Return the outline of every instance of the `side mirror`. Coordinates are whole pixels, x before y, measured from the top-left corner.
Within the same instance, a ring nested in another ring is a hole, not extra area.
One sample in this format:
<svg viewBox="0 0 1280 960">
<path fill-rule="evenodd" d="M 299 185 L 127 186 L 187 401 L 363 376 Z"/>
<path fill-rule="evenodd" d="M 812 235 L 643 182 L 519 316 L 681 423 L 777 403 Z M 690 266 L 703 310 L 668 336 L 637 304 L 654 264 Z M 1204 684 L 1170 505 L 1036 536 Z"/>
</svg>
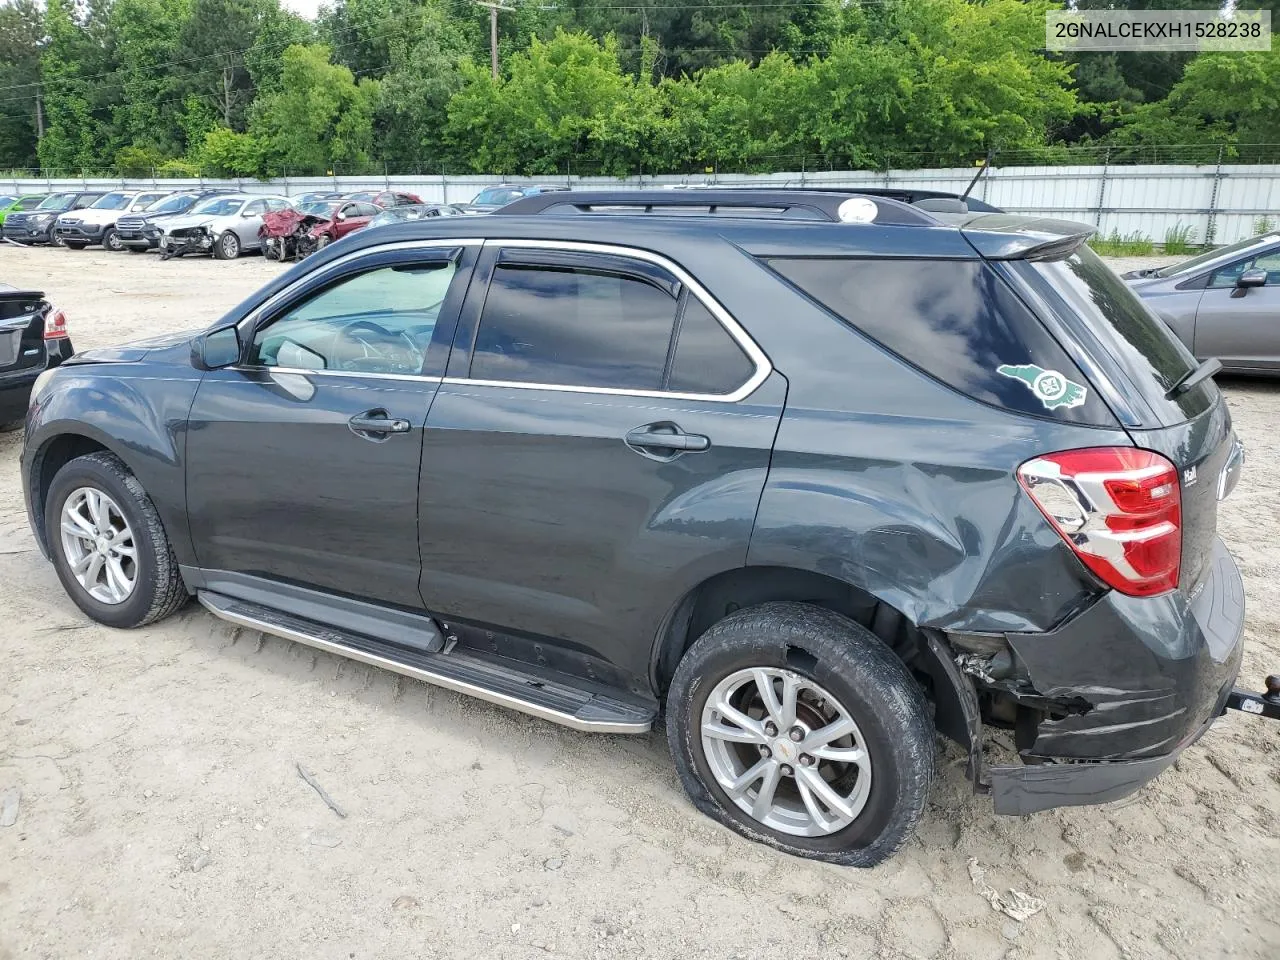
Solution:
<svg viewBox="0 0 1280 960">
<path fill-rule="evenodd" d="M 347 215 L 344 211 L 340 211 L 336 214 L 335 219 L 337 221 L 344 221 L 347 219 Z"/>
<path fill-rule="evenodd" d="M 1245 296 L 1249 288 L 1265 286 L 1268 278 L 1268 272 L 1260 268 L 1251 268 L 1244 271 L 1237 280 L 1231 295 L 1233 298 Z"/>
<path fill-rule="evenodd" d="M 208 371 L 230 366 L 238 362 L 243 351 L 237 327 L 231 324 L 196 337 L 192 344 L 191 363 L 196 369 Z"/>
</svg>

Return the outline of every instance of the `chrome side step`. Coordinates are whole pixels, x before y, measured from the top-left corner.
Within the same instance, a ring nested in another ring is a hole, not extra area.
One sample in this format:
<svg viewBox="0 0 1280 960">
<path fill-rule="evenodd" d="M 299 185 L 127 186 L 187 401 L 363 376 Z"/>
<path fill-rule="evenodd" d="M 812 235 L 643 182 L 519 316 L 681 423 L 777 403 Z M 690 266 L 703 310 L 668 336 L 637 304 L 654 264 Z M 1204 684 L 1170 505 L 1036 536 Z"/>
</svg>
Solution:
<svg viewBox="0 0 1280 960">
<path fill-rule="evenodd" d="M 561 680 L 521 670 L 513 661 L 495 661 L 456 651 L 449 653 L 422 653 L 340 630 L 256 604 L 200 589 L 197 599 L 214 615 L 230 623 L 288 639 L 585 732 L 639 735 L 650 730 L 657 716 L 655 706 L 626 700 L 574 686 Z"/>
</svg>

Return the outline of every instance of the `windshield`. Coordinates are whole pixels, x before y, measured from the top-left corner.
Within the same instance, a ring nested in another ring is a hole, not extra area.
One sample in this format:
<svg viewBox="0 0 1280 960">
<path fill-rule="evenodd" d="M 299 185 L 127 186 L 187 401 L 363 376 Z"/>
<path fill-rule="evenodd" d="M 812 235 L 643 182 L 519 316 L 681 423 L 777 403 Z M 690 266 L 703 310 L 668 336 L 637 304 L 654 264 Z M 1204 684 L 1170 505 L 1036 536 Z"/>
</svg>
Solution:
<svg viewBox="0 0 1280 960">
<path fill-rule="evenodd" d="M 509 187 L 492 187 L 481 191 L 472 202 L 479 205 L 499 205 L 508 203 L 521 198 L 525 195 L 524 189 Z"/>
<path fill-rule="evenodd" d="M 204 214 L 216 216 L 224 216 L 231 215 L 237 212 L 245 201 L 237 198 L 214 197 L 197 204 L 191 211 L 192 215 Z"/>
<path fill-rule="evenodd" d="M 1269 233 L 1259 237 L 1249 238 L 1232 245 L 1211 250 L 1192 258 L 1157 270 L 1154 275 L 1163 278 L 1190 273 L 1195 271 L 1202 266 L 1216 260 L 1266 245 L 1280 239 L 1280 233 Z"/>
<path fill-rule="evenodd" d="M 1084 322 L 1085 332 L 1122 370 L 1134 389 L 1165 425 L 1191 419 L 1212 405 L 1217 394 L 1210 380 L 1172 399 L 1165 397 L 1170 388 L 1198 365 L 1196 360 L 1171 331 L 1087 245 L 1065 259 L 1032 262 L 1032 269 L 1044 280 L 1073 317 Z"/>
<path fill-rule="evenodd" d="M 68 209 L 75 199 L 76 194 L 58 194 L 48 196 L 42 201 L 36 209 L 41 210 L 63 210 Z"/>
<path fill-rule="evenodd" d="M 132 194 L 122 193 L 109 193 L 104 195 L 90 205 L 90 209 L 104 209 L 115 210 L 122 209 L 128 206 L 132 198 Z"/>
<path fill-rule="evenodd" d="M 327 218 L 331 218 L 341 203 L 341 201 L 313 201 L 302 205 L 298 208 L 301 213 L 312 216 Z"/>
<path fill-rule="evenodd" d="M 157 201 L 145 209 L 147 213 L 170 213 L 181 212 L 191 206 L 195 198 L 190 195 L 179 194 L 165 197 Z"/>
<path fill-rule="evenodd" d="M 17 202 L 18 197 L 14 196 L 0 195 L 0 209 L 5 209 Z"/>
</svg>

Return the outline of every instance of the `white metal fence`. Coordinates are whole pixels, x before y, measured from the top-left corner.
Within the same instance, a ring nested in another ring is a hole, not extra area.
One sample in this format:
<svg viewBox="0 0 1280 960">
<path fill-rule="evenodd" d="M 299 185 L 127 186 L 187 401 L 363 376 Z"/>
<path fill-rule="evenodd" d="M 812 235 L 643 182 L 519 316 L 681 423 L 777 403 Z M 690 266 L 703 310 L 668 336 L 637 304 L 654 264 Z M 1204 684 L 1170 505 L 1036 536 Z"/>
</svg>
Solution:
<svg viewBox="0 0 1280 960">
<path fill-rule="evenodd" d="M 1103 236 L 1138 234 L 1160 245 L 1170 229 L 1190 228 L 1192 243 L 1230 243 L 1256 233 L 1265 219 L 1280 221 L 1280 165 L 1097 165 L 993 168 L 979 181 L 973 195 L 1010 212 L 1042 215 L 1086 222 L 1096 226 Z M 538 182 L 564 184 L 578 188 L 657 188 L 677 184 L 712 184 L 724 186 L 910 187 L 962 192 L 976 172 L 974 168 L 760 174 L 721 174 L 707 177 L 667 176 L 624 178 L 565 176 L 505 179 L 491 176 L 399 176 L 282 178 L 274 181 L 190 179 L 0 179 L 0 194 L 92 189 L 215 186 L 228 186 L 252 193 L 296 194 L 320 190 L 405 189 L 430 202 L 469 202 L 482 187 L 501 182 Z"/>
</svg>

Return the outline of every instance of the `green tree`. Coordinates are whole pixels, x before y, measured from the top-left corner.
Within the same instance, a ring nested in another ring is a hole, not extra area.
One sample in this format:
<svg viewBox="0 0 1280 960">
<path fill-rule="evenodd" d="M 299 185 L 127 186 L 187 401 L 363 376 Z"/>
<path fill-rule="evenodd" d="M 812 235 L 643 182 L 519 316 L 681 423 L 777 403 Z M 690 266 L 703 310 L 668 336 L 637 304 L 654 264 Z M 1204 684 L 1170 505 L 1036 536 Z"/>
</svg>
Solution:
<svg viewBox="0 0 1280 960">
<path fill-rule="evenodd" d="M 44 34 L 44 13 L 34 0 L 14 0 L 0 7 L 0 49 L 5 51 L 0 67 L 0 150 L 0 167 L 26 167 L 35 165 L 37 146 L 41 45 Z"/>
<path fill-rule="evenodd" d="M 602 44 L 585 34 L 559 31 L 549 41 L 532 40 L 529 49 L 510 58 L 507 77 L 493 80 L 486 68 L 464 64 L 465 86 L 449 100 L 446 136 L 474 170 L 544 174 L 562 171 L 576 161 L 581 169 L 621 175 L 631 171 L 635 158 L 619 150 L 622 144 L 648 138 L 652 117 L 643 111 L 653 107 L 652 98 L 637 97 L 637 81 L 620 70 L 615 39 L 607 36 Z"/>
<path fill-rule="evenodd" d="M 38 157 L 42 167 L 67 171 L 96 171 L 111 165 L 110 145 L 102 134 L 110 114 L 102 106 L 106 90 L 98 81 L 107 72 L 108 62 L 102 41 L 105 32 L 101 6 L 96 3 L 78 9 L 71 0 L 48 0 L 45 12 L 45 42 L 41 57 L 41 76 L 46 133 L 38 145 Z"/>
<path fill-rule="evenodd" d="M 183 152 L 184 140 L 176 118 L 181 109 L 173 72 L 156 66 L 177 59 L 184 24 L 190 13 L 191 0 L 113 0 L 108 16 L 110 58 L 116 69 L 103 82 L 111 97 L 111 141 L 123 148 L 132 148 L 137 151 L 128 155 L 127 164 L 137 165 L 146 154 L 154 158 L 153 166 Z"/>
<path fill-rule="evenodd" d="M 268 171 L 324 172 L 342 165 L 350 167 L 368 163 L 373 145 L 373 119 L 380 97 L 379 82 L 365 78 L 357 83 L 348 67 L 330 63 L 330 48 L 324 45 L 293 45 L 284 50 L 279 87 L 255 101 L 249 131 L 263 144 Z"/>
<path fill-rule="evenodd" d="M 226 128 L 218 128 L 207 132 L 196 156 L 200 171 L 216 176 L 249 177 L 263 175 L 266 156 L 266 148 L 262 141 L 250 134 L 236 132 Z"/>
</svg>

